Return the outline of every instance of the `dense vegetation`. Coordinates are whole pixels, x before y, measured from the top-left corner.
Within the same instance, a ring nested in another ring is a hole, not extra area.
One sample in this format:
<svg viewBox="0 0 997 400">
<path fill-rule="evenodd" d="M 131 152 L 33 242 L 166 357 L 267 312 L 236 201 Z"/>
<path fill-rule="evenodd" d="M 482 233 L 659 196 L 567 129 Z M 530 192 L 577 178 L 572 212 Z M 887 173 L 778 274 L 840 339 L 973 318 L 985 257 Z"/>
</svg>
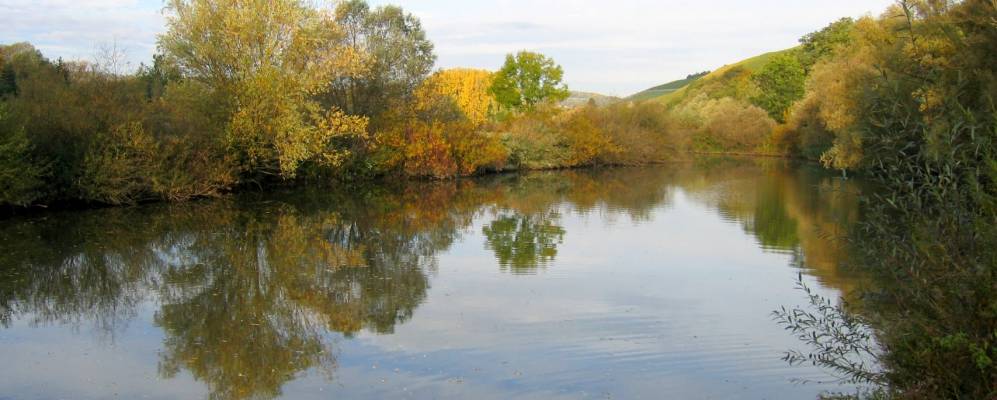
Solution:
<svg viewBox="0 0 997 400">
<path fill-rule="evenodd" d="M 108 204 L 214 196 L 244 185 L 271 185 L 310 179 L 328 181 L 389 176 L 446 178 L 504 169 L 538 169 L 657 162 L 684 152 L 758 153 L 809 158 L 835 170 L 859 172 L 880 185 L 880 195 L 865 199 L 863 220 L 848 238 L 855 253 L 851 263 L 873 273 L 878 284 L 857 305 L 820 311 L 842 315 L 808 320 L 790 312 L 785 320 L 817 346 L 816 353 L 802 359 L 822 364 L 853 379 L 880 385 L 878 395 L 902 398 L 997 398 L 997 89 L 997 4 L 988 0 L 940 1 L 902 0 L 877 17 L 839 20 L 802 38 L 797 48 L 765 55 L 687 79 L 687 84 L 653 100 L 565 109 L 557 104 L 568 96 L 561 67 L 543 55 L 526 52 L 511 55 L 497 72 L 460 69 L 433 72 L 435 56 L 418 19 L 394 6 L 371 8 L 361 0 L 344 1 L 334 10 L 318 9 L 303 1 L 168 0 L 167 31 L 159 39 L 160 55 L 134 73 L 123 73 L 120 54 L 111 49 L 94 62 L 49 61 L 27 43 L 0 46 L 0 205 L 23 206 L 74 201 Z M 843 355 L 865 351 L 878 363 L 849 363 Z M 875 335 L 839 334 L 850 325 L 871 327 Z M 498 238 L 511 222 L 489 226 Z M 861 343 L 874 335 L 877 345 Z"/>
<path fill-rule="evenodd" d="M 880 17 L 840 22 L 808 38 L 801 50 L 813 54 L 800 60 L 818 60 L 811 66 L 805 96 L 790 108 L 786 122 L 776 137 L 787 150 L 818 158 L 828 167 L 859 171 L 881 187 L 877 194 L 865 197 L 863 219 L 846 239 L 853 253 L 850 264 L 874 276 L 874 286 L 863 293 L 862 300 L 844 307 L 828 307 L 819 301 L 816 311 L 797 310 L 782 314 L 785 322 L 816 348 L 791 359 L 823 365 L 854 381 L 872 383 L 879 387 L 870 395 L 883 398 L 980 399 L 997 397 L 997 160 L 997 105 L 997 82 L 994 71 L 997 61 L 997 5 L 989 1 L 901 2 Z M 871 328 L 872 335 L 864 334 L 862 326 Z M 853 356 L 865 353 L 865 362 Z M 819 41 L 840 42 L 826 46 Z"/>
<path fill-rule="evenodd" d="M 0 47 L 0 205 L 25 206 L 79 201 L 100 204 L 129 204 L 150 200 L 180 200 L 221 194 L 245 185 L 273 185 L 310 179 L 333 180 L 394 176 L 446 178 L 502 169 L 570 167 L 603 163 L 639 163 L 665 160 L 672 148 L 665 146 L 666 129 L 654 108 L 640 107 L 650 115 L 622 114 L 589 106 L 574 113 L 556 105 L 568 95 L 560 65 L 540 54 L 524 52 L 509 56 L 499 72 L 459 69 L 432 72 L 436 54 L 418 19 L 395 6 L 371 8 L 362 0 L 342 2 L 334 9 L 321 9 L 301 0 L 261 1 L 173 0 L 166 2 L 167 31 L 158 38 L 159 55 L 135 73 L 123 72 L 122 55 L 112 47 L 92 62 L 49 60 L 28 43 Z M 630 136 L 631 125 L 641 133 Z"/>
</svg>

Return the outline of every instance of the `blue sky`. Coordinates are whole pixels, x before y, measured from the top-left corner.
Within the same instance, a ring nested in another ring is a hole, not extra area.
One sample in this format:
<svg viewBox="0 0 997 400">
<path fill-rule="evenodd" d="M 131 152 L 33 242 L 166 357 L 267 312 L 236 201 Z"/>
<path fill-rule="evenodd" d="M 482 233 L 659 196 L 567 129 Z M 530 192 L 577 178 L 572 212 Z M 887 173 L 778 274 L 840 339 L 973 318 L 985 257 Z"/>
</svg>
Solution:
<svg viewBox="0 0 997 400">
<path fill-rule="evenodd" d="M 618 95 L 625 95 L 699 71 L 708 70 L 761 53 L 794 46 L 798 38 L 841 17 L 881 13 L 893 0 L 615 0 L 502 0 L 480 1 L 428 0 L 372 0 L 371 4 L 397 4 L 420 17 L 431 39 L 435 42 L 441 68 L 460 66 L 497 69 L 506 53 L 524 49 L 545 52 L 564 66 L 566 81 L 572 89 Z M 126 51 L 132 64 L 150 60 L 155 50 L 155 36 L 163 30 L 162 0 L 0 0 L 0 44 L 29 40 L 51 58 L 90 59 L 100 44 L 115 43 Z"/>
</svg>

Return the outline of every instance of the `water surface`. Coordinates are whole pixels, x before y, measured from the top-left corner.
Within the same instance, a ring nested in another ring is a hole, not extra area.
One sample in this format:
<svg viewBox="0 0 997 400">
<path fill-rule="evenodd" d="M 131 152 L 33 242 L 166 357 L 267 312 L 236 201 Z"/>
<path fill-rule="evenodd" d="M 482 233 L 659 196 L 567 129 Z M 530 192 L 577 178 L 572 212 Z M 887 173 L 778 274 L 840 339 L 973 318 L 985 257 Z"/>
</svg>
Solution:
<svg viewBox="0 0 997 400">
<path fill-rule="evenodd" d="M 856 219 L 856 188 L 811 166 L 793 166 L 781 161 L 712 160 L 650 167 L 503 175 L 457 182 L 396 184 L 346 189 L 312 188 L 183 204 L 55 213 L 0 222 L 0 399 L 371 398 L 579 398 L 790 399 L 815 398 L 821 391 L 848 389 L 829 383 L 797 384 L 793 380 L 823 381 L 830 378 L 816 370 L 785 365 L 781 354 L 799 344 L 772 319 L 771 311 L 807 300 L 795 287 L 797 275 L 829 297 L 849 292 L 858 282 L 837 269 L 842 252 L 832 238 Z"/>
</svg>

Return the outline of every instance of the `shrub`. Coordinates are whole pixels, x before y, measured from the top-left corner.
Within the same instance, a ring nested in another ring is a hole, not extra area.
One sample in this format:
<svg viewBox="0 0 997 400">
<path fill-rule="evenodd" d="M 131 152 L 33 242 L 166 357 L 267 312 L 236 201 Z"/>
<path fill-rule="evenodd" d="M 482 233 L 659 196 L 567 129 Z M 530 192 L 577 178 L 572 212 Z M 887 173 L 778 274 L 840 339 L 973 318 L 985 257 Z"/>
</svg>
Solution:
<svg viewBox="0 0 997 400">
<path fill-rule="evenodd" d="M 98 134 L 93 145 L 84 158 L 82 175 L 80 179 L 79 186 L 85 199 L 108 204 L 131 204 L 150 198 L 153 192 L 153 177 L 159 168 L 159 146 L 149 133 L 137 122 L 117 126 L 109 134 Z"/>
<path fill-rule="evenodd" d="M 9 127 L 4 108 L 0 106 L 0 205 L 26 206 L 41 198 L 44 192 L 45 179 L 49 173 L 49 169 L 47 165 L 36 161 L 33 152 L 33 147 L 28 140 L 23 129 L 16 129 Z"/>
<path fill-rule="evenodd" d="M 722 148 L 730 150 L 754 150 L 766 142 L 775 125 L 774 121 L 770 118 L 765 110 L 730 98 L 717 100 L 707 111 L 708 119 L 706 126 L 706 132 L 713 137 L 718 139 Z"/>
</svg>

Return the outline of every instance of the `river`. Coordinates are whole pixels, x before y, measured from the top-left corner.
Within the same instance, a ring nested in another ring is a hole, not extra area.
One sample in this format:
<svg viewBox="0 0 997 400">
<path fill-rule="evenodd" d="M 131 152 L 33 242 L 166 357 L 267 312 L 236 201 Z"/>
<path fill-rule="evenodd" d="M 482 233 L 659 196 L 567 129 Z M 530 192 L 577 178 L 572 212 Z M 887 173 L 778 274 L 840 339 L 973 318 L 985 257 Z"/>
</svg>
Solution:
<svg viewBox="0 0 997 400">
<path fill-rule="evenodd" d="M 784 352 L 801 345 L 773 319 L 773 310 L 806 303 L 807 297 L 796 287 L 798 275 L 817 292 L 833 299 L 851 292 L 862 280 L 838 269 L 843 252 L 836 237 L 858 218 L 858 183 L 840 179 L 813 166 L 779 160 L 713 159 L 648 167 L 561 171 L 500 175 L 450 182 L 396 183 L 344 188 L 305 188 L 242 194 L 214 200 L 83 211 L 64 211 L 0 220 L 0 399 L 372 398 L 805 399 L 826 391 L 849 390 L 816 368 L 788 366 L 782 359 Z"/>
</svg>

